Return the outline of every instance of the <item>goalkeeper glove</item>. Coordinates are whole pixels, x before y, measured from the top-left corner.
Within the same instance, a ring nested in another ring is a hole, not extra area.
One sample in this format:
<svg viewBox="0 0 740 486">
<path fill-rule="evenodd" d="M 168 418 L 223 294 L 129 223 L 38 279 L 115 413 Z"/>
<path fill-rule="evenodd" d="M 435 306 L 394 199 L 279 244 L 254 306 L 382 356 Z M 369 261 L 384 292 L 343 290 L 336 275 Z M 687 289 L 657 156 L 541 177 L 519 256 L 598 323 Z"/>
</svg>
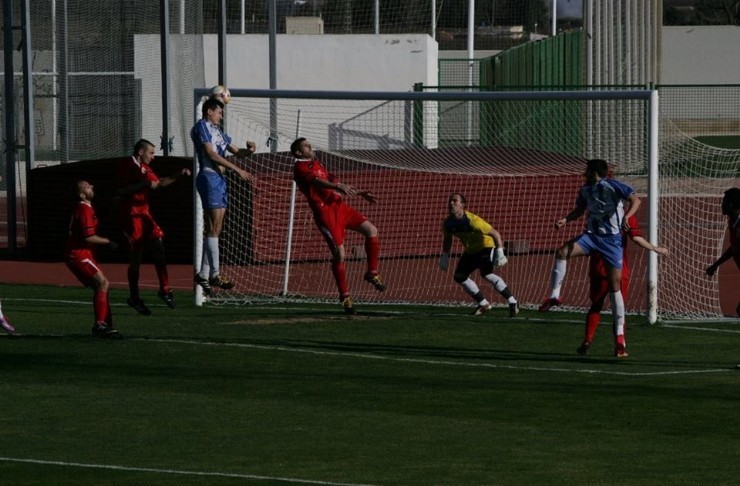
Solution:
<svg viewBox="0 0 740 486">
<path fill-rule="evenodd" d="M 506 264 L 508 260 L 504 254 L 502 248 L 496 248 L 492 249 L 490 257 L 492 262 L 495 267 L 500 267 Z"/>
<path fill-rule="evenodd" d="M 440 258 L 439 265 L 440 270 L 445 271 L 447 271 L 449 266 L 449 257 L 450 257 L 449 253 L 442 253 Z"/>
</svg>

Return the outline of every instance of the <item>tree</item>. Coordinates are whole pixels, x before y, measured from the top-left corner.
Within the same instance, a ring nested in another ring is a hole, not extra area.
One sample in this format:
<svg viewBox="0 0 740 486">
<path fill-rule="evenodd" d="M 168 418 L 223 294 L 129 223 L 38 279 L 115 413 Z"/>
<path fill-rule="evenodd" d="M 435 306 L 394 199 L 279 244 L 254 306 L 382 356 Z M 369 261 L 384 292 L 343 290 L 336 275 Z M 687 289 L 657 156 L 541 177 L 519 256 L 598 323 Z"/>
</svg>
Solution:
<svg viewBox="0 0 740 486">
<path fill-rule="evenodd" d="M 707 25 L 740 25 L 740 0 L 697 0 L 696 7 L 697 14 L 702 24 Z"/>
</svg>

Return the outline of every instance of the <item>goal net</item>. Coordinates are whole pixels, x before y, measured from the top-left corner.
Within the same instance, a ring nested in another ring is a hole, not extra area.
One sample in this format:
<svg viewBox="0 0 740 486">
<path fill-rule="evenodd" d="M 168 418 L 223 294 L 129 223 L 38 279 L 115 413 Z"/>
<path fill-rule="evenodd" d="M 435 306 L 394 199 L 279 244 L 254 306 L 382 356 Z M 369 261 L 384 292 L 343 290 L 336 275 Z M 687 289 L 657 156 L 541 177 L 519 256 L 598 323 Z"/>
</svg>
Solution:
<svg viewBox="0 0 740 486">
<path fill-rule="evenodd" d="M 381 294 L 361 279 L 366 270 L 364 239 L 348 230 L 345 244 L 350 292 L 358 305 L 376 302 L 474 304 L 447 272 L 440 272 L 438 262 L 442 244 L 441 224 L 447 213 L 447 198 L 453 191 L 465 194 L 469 210 L 491 223 L 502 235 L 510 262 L 498 271 L 522 306 L 534 308 L 549 294 L 549 277 L 555 248 L 584 231 L 582 218 L 557 231 L 553 223 L 572 210 L 587 158 L 604 158 L 609 162 L 614 176 L 630 184 L 644 200 L 637 217 L 647 236 L 651 203 L 658 208 L 653 235 L 670 248 L 673 255 L 657 263 L 657 294 L 648 299 L 648 255 L 630 244 L 629 257 L 632 276 L 626 295 L 628 312 L 648 312 L 648 301 L 657 303 L 659 315 L 720 316 L 716 282 L 703 277 L 703 271 L 715 255 L 723 230 L 718 201 L 723 187 L 738 169 L 738 154 L 715 160 L 715 169 L 698 167 L 707 156 L 707 149 L 668 127 L 661 133 L 661 175 L 660 200 L 649 201 L 649 160 L 659 152 L 654 145 L 651 153 L 650 91 L 623 91 L 499 93 L 333 93 L 247 90 L 231 89 L 232 101 L 226 108 L 226 130 L 240 147 L 246 140 L 257 141 L 258 152 L 242 162 L 256 178 L 251 185 L 230 177 L 230 205 L 221 239 L 221 271 L 237 284 L 233 291 L 217 293 L 214 301 L 246 303 L 266 299 L 304 299 L 336 301 L 338 294 L 330 269 L 330 253 L 314 223 L 308 204 L 292 184 L 294 160 L 288 148 L 297 135 L 309 139 L 321 161 L 343 182 L 375 193 L 379 203 L 371 205 L 359 197 L 347 200 L 378 227 L 381 246 L 380 272 L 389 289 Z M 565 308 L 588 308 L 587 257 L 570 261 L 562 296 Z M 486 281 L 473 275 L 493 304 L 506 304 Z M 703 179 L 702 196 L 686 187 L 690 178 Z M 459 256 L 463 248 L 455 241 L 452 257 Z"/>
</svg>

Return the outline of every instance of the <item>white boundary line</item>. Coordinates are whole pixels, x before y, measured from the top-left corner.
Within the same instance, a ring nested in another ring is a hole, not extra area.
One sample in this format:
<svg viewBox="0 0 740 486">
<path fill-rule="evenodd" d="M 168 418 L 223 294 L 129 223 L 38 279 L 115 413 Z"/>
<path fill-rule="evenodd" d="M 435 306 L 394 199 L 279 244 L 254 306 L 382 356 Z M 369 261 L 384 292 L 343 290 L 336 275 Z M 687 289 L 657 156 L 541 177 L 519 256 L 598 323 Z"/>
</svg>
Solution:
<svg viewBox="0 0 740 486">
<path fill-rule="evenodd" d="M 598 374 L 624 376 L 655 376 L 718 373 L 736 371 L 732 368 L 720 369 L 708 369 L 677 371 L 643 372 L 634 372 L 588 369 L 558 368 L 522 366 L 505 365 L 486 363 L 461 362 L 442 360 L 429 360 L 414 358 L 402 358 L 362 353 L 354 353 L 310 350 L 279 346 L 257 345 L 253 344 L 184 340 L 186 339 L 133 338 L 128 340 L 150 342 L 180 344 L 186 344 L 200 346 L 229 347 L 289 352 L 331 356 L 337 356 L 398 362 L 477 368 L 500 369 L 531 371 L 544 371 L 564 373 Z"/>
<path fill-rule="evenodd" d="M 71 467 L 98 469 L 115 470 L 133 472 L 149 472 L 154 473 L 198 476 L 235 478 L 257 480 L 274 481 L 335 486 L 366 486 L 366 485 L 351 483 L 340 483 L 324 481 L 254 475 L 233 473 L 192 471 L 168 469 L 149 468 L 99 464 L 92 464 L 72 462 L 41 460 L 22 458 L 0 457 L 0 462 L 10 462 Z"/>
<path fill-rule="evenodd" d="M 703 369 L 679 371 L 649 372 L 634 372 L 586 369 L 535 367 L 449 361 L 439 360 L 428 360 L 409 358 L 400 358 L 360 353 L 350 353 L 289 348 L 277 346 L 270 346 L 241 343 L 232 343 L 186 340 L 180 339 L 133 338 L 129 338 L 128 341 L 163 342 L 196 345 L 234 347 L 324 355 L 341 356 L 401 362 L 479 368 L 520 370 L 527 371 L 544 371 L 564 373 L 596 374 L 622 376 L 659 376 L 714 373 L 736 371 L 732 368 L 722 369 Z M 721 329 L 665 324 L 660 325 L 665 328 L 730 333 L 740 333 L 740 330 Z M 18 301 L 52 302 L 74 304 L 91 305 L 90 301 L 77 301 L 58 299 L 31 299 L 9 298 L 2 300 Z M 551 322 L 546 319 L 534 318 L 524 318 L 525 322 Z M 556 323 L 582 323 L 582 321 L 564 320 L 559 319 Z M 389 314 L 395 313 L 402 315 L 403 311 L 388 311 Z M 440 313 L 440 316 L 456 316 L 459 314 L 446 314 Z M 303 310 L 317 310 L 312 307 Z M 296 310 L 295 306 L 289 308 Z M 274 307 L 272 309 L 284 309 Z"/>
<path fill-rule="evenodd" d="M 661 327 L 676 329 L 690 330 L 705 331 L 717 332 L 722 333 L 740 333 L 740 329 L 726 329 L 710 328 L 694 326 L 674 325 L 669 325 L 665 324 Z"/>
</svg>

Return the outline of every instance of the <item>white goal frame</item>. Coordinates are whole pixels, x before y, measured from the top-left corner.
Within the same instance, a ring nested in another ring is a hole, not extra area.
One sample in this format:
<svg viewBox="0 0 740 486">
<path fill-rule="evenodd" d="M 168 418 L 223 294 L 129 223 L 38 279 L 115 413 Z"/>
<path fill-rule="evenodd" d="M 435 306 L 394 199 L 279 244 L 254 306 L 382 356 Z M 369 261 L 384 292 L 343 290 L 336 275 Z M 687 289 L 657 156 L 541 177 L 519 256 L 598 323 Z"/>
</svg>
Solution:
<svg viewBox="0 0 740 486">
<path fill-rule="evenodd" d="M 530 91 L 502 92 L 355 92 L 345 91 L 230 89 L 233 98 L 256 98 L 269 99 L 271 105 L 269 127 L 277 127 L 277 110 L 272 108 L 282 99 L 304 99 L 308 100 L 329 99 L 333 100 L 424 101 L 434 102 L 449 101 L 545 101 L 572 100 L 576 101 L 623 100 L 637 100 L 645 102 L 647 106 L 646 140 L 648 141 L 647 155 L 648 179 L 647 198 L 648 202 L 648 240 L 655 245 L 658 241 L 658 217 L 659 109 L 658 90 Z M 653 252 L 649 252 L 646 279 L 648 284 L 646 305 L 648 321 L 652 324 L 657 321 L 658 309 L 658 268 L 657 255 Z M 198 270 L 200 264 L 203 232 L 203 214 L 200 200 L 195 189 L 195 177 L 199 169 L 197 161 L 194 156 L 193 167 L 194 226 L 193 243 L 194 270 Z M 210 92 L 209 88 L 199 88 L 194 90 L 194 120 L 200 119 L 200 105 Z M 195 305 L 202 305 L 204 301 L 202 290 L 196 286 L 195 297 Z M 290 242 L 290 229 L 293 221 L 285 221 L 286 230 L 285 241 Z M 289 277 L 288 261 L 286 260 L 284 290 Z M 295 213 L 295 196 L 291 202 L 291 215 Z"/>
</svg>

